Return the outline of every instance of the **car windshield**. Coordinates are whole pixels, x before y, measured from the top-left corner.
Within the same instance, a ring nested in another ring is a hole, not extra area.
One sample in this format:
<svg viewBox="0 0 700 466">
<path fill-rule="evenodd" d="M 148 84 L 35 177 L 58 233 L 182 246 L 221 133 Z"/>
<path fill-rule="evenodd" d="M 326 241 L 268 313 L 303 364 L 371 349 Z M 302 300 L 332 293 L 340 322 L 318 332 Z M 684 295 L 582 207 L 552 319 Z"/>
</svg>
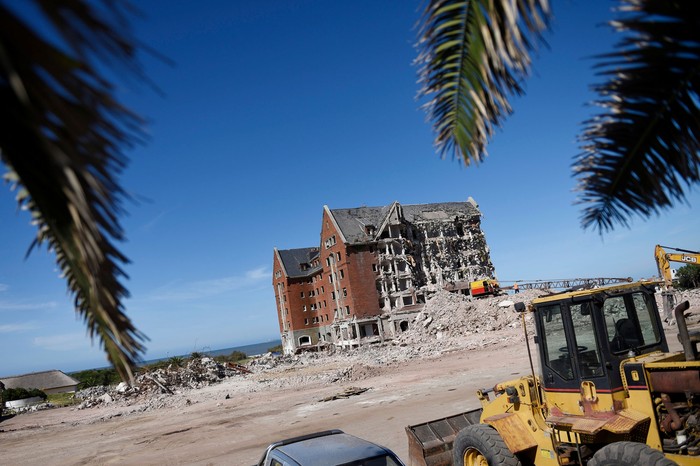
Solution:
<svg viewBox="0 0 700 466">
<path fill-rule="evenodd" d="M 382 455 L 376 457 L 354 461 L 348 463 L 344 463 L 336 466 L 401 466 L 401 464 L 393 457 L 389 455 Z"/>
</svg>

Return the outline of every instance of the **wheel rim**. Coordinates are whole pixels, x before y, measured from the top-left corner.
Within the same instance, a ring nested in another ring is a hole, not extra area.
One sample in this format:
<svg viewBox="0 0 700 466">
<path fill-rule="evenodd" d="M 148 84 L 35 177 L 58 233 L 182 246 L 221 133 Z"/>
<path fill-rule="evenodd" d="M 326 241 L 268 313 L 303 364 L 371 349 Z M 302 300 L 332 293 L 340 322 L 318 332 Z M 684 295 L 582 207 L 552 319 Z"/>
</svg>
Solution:
<svg viewBox="0 0 700 466">
<path fill-rule="evenodd" d="M 483 454 L 474 448 L 467 448 L 464 453 L 464 466 L 489 466 L 487 461 Z"/>
</svg>

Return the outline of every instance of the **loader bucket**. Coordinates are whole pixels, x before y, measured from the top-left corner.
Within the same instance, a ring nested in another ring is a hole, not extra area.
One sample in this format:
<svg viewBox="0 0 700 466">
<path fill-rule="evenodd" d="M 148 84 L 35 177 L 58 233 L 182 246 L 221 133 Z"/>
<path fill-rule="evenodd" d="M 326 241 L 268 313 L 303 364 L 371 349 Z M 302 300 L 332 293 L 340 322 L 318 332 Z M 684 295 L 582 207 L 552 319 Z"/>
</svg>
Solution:
<svg viewBox="0 0 700 466">
<path fill-rule="evenodd" d="M 476 409 L 449 417 L 435 420 L 420 424 L 406 427 L 409 447 L 409 466 L 450 466 L 452 462 L 452 452 L 454 440 L 458 432 L 466 426 L 479 423 L 482 410 Z"/>
</svg>

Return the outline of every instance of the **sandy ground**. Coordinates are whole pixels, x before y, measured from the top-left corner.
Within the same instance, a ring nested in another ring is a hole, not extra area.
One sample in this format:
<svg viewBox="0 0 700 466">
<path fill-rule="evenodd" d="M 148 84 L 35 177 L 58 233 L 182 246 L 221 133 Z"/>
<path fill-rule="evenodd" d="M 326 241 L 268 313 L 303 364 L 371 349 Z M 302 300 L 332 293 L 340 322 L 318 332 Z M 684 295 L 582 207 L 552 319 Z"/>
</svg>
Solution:
<svg viewBox="0 0 700 466">
<path fill-rule="evenodd" d="M 258 375 L 230 379 L 220 384 L 177 395 L 183 399 L 176 406 L 143 413 L 120 414 L 127 408 L 56 409 L 17 416 L 0 424 L 3 464 L 73 465 L 78 464 L 142 464 L 251 465 L 256 463 L 267 444 L 280 439 L 326 429 L 338 428 L 389 447 L 408 462 L 405 426 L 480 407 L 474 391 L 529 372 L 524 342 L 505 348 L 494 345 L 477 350 L 454 350 L 432 359 L 424 359 L 377 368 L 370 377 L 358 381 L 320 386 L 307 385 L 302 388 L 253 391 Z M 370 388 L 367 392 L 348 398 L 324 402 L 320 400 L 352 387 Z M 326 365 L 321 369 L 317 367 L 294 369 L 296 376 L 301 371 L 333 370 Z"/>
<path fill-rule="evenodd" d="M 477 389 L 493 387 L 496 383 L 531 373 L 520 326 L 509 325 L 494 331 L 481 331 L 456 337 L 462 348 L 438 344 L 424 345 L 422 339 L 407 353 L 409 358 L 373 366 L 371 356 L 353 368 L 353 377 L 336 379 L 335 374 L 347 372 L 348 361 L 336 358 L 233 377 L 201 389 L 180 391 L 164 400 L 163 407 L 109 404 L 87 409 L 62 408 L 19 415 L 0 423 L 0 464 L 31 465 L 121 464 L 130 465 L 251 465 L 256 463 L 269 442 L 326 429 L 337 428 L 389 447 L 408 463 L 408 448 L 405 427 L 480 407 L 475 394 Z M 321 401 L 350 387 L 369 388 L 366 392 L 349 398 Z M 666 332 L 671 351 L 680 351 L 675 326 Z"/>
</svg>

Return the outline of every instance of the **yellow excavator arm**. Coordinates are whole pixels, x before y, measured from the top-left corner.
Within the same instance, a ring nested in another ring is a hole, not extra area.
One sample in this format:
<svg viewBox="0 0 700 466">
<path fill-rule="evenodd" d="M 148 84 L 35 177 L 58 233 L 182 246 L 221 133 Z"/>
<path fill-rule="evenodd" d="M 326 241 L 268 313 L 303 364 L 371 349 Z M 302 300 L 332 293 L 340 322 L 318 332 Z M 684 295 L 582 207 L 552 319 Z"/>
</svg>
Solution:
<svg viewBox="0 0 700 466">
<path fill-rule="evenodd" d="M 655 255 L 658 271 L 663 281 L 666 288 L 672 287 L 672 274 L 670 264 L 670 262 L 678 262 L 697 265 L 700 265 L 700 252 L 692 251 L 664 246 L 656 245 L 655 250 Z M 678 252 L 667 253 L 665 249 L 670 249 Z"/>
</svg>

